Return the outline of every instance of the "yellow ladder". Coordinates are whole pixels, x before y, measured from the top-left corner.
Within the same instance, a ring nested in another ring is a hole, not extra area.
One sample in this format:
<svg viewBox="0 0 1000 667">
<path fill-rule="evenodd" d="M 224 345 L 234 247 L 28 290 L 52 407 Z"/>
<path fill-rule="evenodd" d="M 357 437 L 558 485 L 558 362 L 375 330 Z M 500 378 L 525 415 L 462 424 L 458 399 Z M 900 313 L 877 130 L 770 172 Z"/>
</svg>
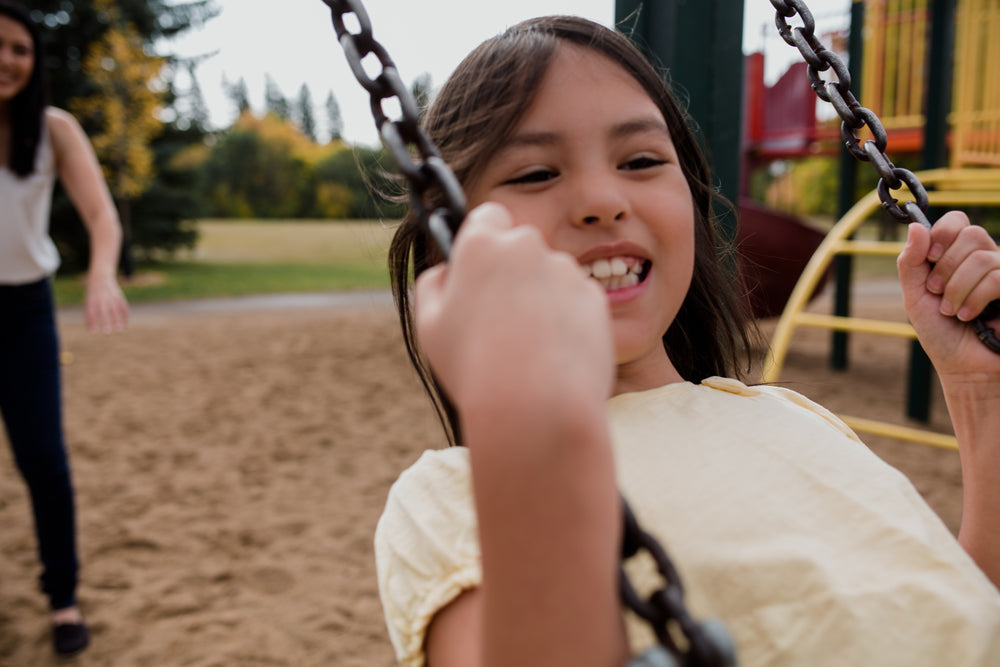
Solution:
<svg viewBox="0 0 1000 667">
<path fill-rule="evenodd" d="M 872 191 L 856 203 L 830 231 L 815 252 L 800 277 L 776 326 L 761 377 L 762 383 L 773 383 L 778 381 L 795 328 L 802 326 L 915 339 L 914 329 L 907 323 L 825 315 L 804 312 L 810 297 L 825 274 L 834 256 L 840 254 L 896 256 L 902 249 L 902 242 L 859 241 L 850 239 L 862 224 L 882 206 L 877 191 Z M 928 192 L 930 204 L 936 207 L 1000 206 L 1000 169 L 938 169 L 915 173 Z M 847 415 L 838 415 L 855 430 L 939 447 L 957 448 L 955 436 Z"/>
</svg>

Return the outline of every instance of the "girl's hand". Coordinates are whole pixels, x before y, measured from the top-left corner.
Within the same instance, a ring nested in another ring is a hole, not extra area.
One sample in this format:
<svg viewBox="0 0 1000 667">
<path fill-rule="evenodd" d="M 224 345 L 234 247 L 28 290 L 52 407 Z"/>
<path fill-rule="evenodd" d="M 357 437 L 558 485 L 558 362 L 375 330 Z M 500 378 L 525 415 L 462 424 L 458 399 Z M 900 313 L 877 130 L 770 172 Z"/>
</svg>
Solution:
<svg viewBox="0 0 1000 667">
<path fill-rule="evenodd" d="M 950 376 L 1000 381 L 1000 356 L 983 345 L 968 322 L 979 316 L 988 303 L 1000 297 L 1000 251 L 985 229 L 971 224 L 964 213 L 954 211 L 946 214 L 929 230 L 916 223 L 909 225 L 907 244 L 897 261 L 906 311 L 926 352 L 943 380 Z M 994 318 L 988 325 L 1000 332 L 1000 318 Z"/>
<path fill-rule="evenodd" d="M 487 202 L 470 213 L 456 237 L 449 262 L 425 271 L 415 283 L 416 325 L 419 342 L 439 380 L 461 415 L 463 443 L 468 447 L 482 561 L 482 583 L 436 616 L 426 639 L 430 664 L 476 665 L 487 655 L 489 664 L 623 664 L 627 650 L 615 571 L 619 556 L 621 517 L 605 403 L 612 390 L 615 366 L 610 313 L 605 292 L 584 274 L 573 256 L 551 250 L 535 226 L 516 226 L 505 207 Z"/>
<path fill-rule="evenodd" d="M 94 333 L 101 332 L 108 334 L 124 330 L 128 320 L 128 304 L 113 274 L 88 274 L 86 282 L 86 293 L 84 306 L 86 323 L 89 330 Z"/>
<path fill-rule="evenodd" d="M 418 278 L 415 289 L 416 325 L 420 343 L 442 385 L 461 411 L 515 403 L 518 409 L 545 411 L 555 403 L 577 401 L 576 409 L 602 402 L 610 395 L 614 372 L 614 352 L 607 298 L 597 284 L 586 278 L 573 257 L 550 249 L 534 226 L 516 226 L 506 208 L 489 202 L 471 211 L 457 236 L 449 262 L 429 269 Z"/>
</svg>

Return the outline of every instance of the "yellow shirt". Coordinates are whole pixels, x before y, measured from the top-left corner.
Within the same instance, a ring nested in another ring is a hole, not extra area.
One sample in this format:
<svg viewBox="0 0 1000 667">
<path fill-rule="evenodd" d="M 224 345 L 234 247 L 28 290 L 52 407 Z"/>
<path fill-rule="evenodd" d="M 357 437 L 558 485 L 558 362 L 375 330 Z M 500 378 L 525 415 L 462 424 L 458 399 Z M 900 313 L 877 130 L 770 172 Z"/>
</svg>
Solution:
<svg viewBox="0 0 1000 667">
<path fill-rule="evenodd" d="M 748 387 L 734 380 L 713 377 L 698 385 L 683 383 L 611 398 L 608 408 L 619 486 L 644 529 L 658 537 L 679 569 L 693 615 L 722 617 L 734 636 L 743 666 L 866 665 L 885 667 L 1000 665 L 1000 595 L 903 475 L 880 460 L 835 416 L 795 392 L 775 387 Z M 422 666 L 424 633 L 433 615 L 460 592 L 479 583 L 481 572 L 467 450 L 455 448 L 427 452 L 394 483 L 375 534 L 375 552 L 381 598 L 391 639 L 402 665 Z M 630 565 L 629 574 L 642 585 L 644 564 Z M 646 640 L 629 629 L 636 651 Z"/>
</svg>

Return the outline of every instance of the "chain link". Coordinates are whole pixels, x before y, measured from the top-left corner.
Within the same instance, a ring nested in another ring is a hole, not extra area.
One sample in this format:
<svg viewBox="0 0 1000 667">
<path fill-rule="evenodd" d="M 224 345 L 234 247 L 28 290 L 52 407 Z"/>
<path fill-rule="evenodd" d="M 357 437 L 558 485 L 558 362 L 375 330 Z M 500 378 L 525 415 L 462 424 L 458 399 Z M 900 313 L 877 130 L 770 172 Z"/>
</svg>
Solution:
<svg viewBox="0 0 1000 667">
<path fill-rule="evenodd" d="M 811 86 L 818 98 L 831 104 L 842 121 L 841 133 L 849 153 L 859 160 L 872 163 L 880 177 L 877 189 L 883 207 L 896 221 L 917 222 L 930 230 L 931 224 L 927 217 L 929 199 L 925 188 L 914 173 L 906 169 L 894 166 L 885 153 L 887 142 L 886 130 L 874 112 L 862 106 L 851 92 L 851 79 L 848 69 L 838 56 L 824 47 L 815 35 L 815 22 L 810 10 L 802 0 L 769 0 L 776 11 L 775 21 L 779 35 L 788 44 L 798 49 L 807 64 L 807 75 Z M 1000 338 L 985 322 L 1000 313 L 1000 301 L 993 301 L 972 324 L 977 336 L 992 351 L 1000 354 Z M 891 191 L 900 189 L 905 185 L 914 198 L 901 205 L 892 195 Z M 862 142 L 857 132 L 864 127 L 868 128 L 873 137 Z M 792 28 L 786 20 L 797 15 L 804 25 Z M 825 81 L 820 77 L 820 73 L 832 69 L 834 80 Z"/>
<path fill-rule="evenodd" d="M 627 502 L 623 498 L 624 530 L 622 549 L 622 566 L 620 570 L 620 589 L 624 604 L 650 625 L 660 642 L 681 665 L 703 667 L 736 667 L 737 663 L 735 646 L 725 626 L 717 618 L 698 622 L 691 616 L 684 602 L 684 589 L 679 573 L 664 549 L 656 539 L 641 528 Z M 643 599 L 634 588 L 625 572 L 624 562 L 636 556 L 641 551 L 646 551 L 653 559 L 664 585 Z M 646 665 L 649 659 L 644 656 L 626 667 Z M 675 639 L 674 631 L 684 637 L 682 643 Z"/>
<path fill-rule="evenodd" d="M 322 0 L 330 9 L 335 32 L 353 75 L 370 96 L 371 111 L 382 142 L 402 175 L 408 183 L 412 208 L 426 225 L 445 257 L 449 255 L 453 237 L 466 214 L 466 201 L 462 187 L 433 144 L 419 125 L 419 110 L 413 95 L 403 82 L 394 63 L 383 45 L 374 39 L 371 23 L 366 10 L 359 0 Z M 385 113 L 385 101 L 396 99 L 400 109 L 400 118 L 392 119 Z M 368 74 L 363 61 L 372 55 L 381 67 L 379 73 L 373 77 Z M 351 32 L 345 21 L 345 16 L 354 15 L 358 27 L 357 32 Z M 443 204 L 435 205 L 441 199 Z"/>
</svg>

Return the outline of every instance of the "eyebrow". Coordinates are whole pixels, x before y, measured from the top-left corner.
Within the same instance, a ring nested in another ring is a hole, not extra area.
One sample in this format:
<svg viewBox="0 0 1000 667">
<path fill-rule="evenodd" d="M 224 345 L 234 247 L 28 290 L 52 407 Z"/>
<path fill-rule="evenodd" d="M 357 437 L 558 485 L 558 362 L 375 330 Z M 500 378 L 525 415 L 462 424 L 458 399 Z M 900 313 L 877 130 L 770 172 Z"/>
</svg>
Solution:
<svg viewBox="0 0 1000 667">
<path fill-rule="evenodd" d="M 645 133 L 656 133 L 671 137 L 669 130 L 664 120 L 656 117 L 640 117 L 627 120 L 613 126 L 608 133 L 611 138 L 618 139 Z M 506 151 L 521 147 L 544 146 L 552 145 L 558 142 L 559 136 L 558 132 L 544 131 L 540 132 L 528 132 L 516 134 L 508 139 L 502 150 Z"/>
</svg>

